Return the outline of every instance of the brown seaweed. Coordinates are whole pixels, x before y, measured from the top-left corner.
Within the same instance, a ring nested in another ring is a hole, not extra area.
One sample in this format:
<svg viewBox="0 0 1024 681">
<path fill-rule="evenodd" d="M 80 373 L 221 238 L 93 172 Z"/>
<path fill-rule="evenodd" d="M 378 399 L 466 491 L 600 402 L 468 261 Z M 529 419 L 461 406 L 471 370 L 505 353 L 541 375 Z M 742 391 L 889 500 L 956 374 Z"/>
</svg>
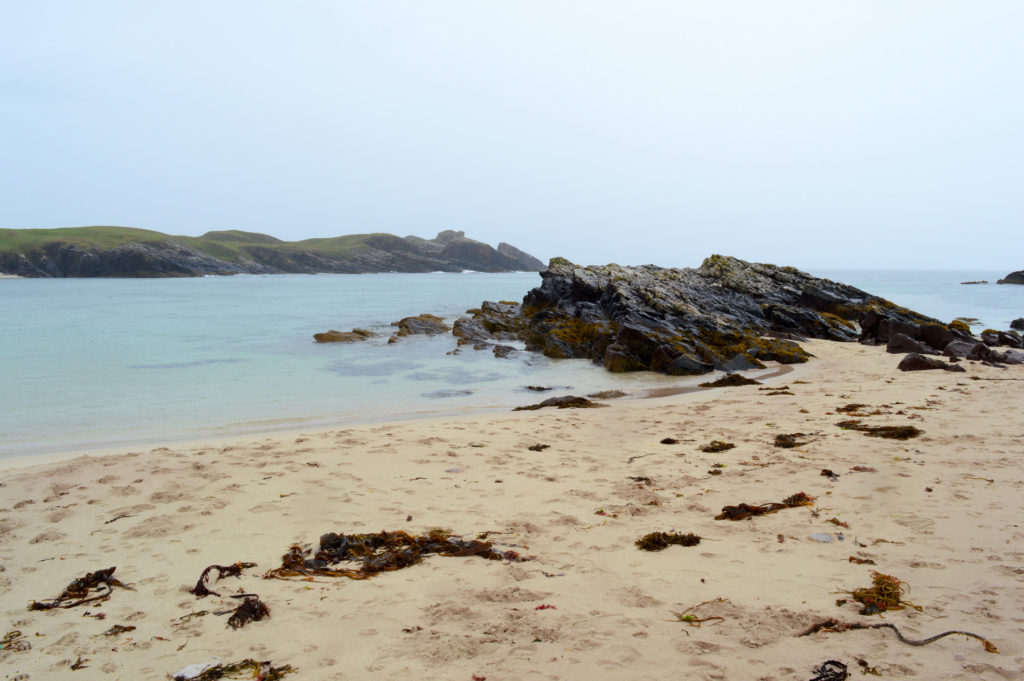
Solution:
<svg viewBox="0 0 1024 681">
<path fill-rule="evenodd" d="M 991 641 L 979 635 L 970 632 L 958 630 L 951 630 L 920 640 L 906 638 L 895 625 L 888 623 L 875 623 L 871 624 L 855 622 L 845 622 L 829 618 L 813 625 L 797 636 L 799 637 L 808 636 L 820 632 L 832 632 L 839 633 L 849 630 L 872 629 L 887 628 L 893 630 L 899 640 L 904 643 L 915 646 L 924 646 L 950 635 L 961 635 L 980 640 L 987 652 L 998 654 L 999 650 Z"/>
<path fill-rule="evenodd" d="M 799 433 L 783 434 L 776 435 L 774 442 L 774 446 L 778 448 L 793 448 L 809 443 L 805 440 L 801 442 L 798 438 L 805 437 L 806 433 L 798 432 Z"/>
<path fill-rule="evenodd" d="M 58 608 L 65 609 L 92 602 L 104 601 L 109 599 L 114 587 L 118 587 L 133 590 L 131 586 L 125 584 L 112 576 L 117 567 L 113 567 L 88 573 L 83 577 L 78 578 L 72 581 L 57 598 L 46 601 L 37 601 L 33 600 L 29 607 L 30 610 L 46 610 Z M 100 591 L 93 595 L 89 595 L 94 589 L 99 590 L 106 586 L 106 591 Z"/>
<path fill-rule="evenodd" d="M 31 644 L 25 637 L 20 630 L 14 630 L 4 635 L 0 643 L 0 650 L 7 650 L 17 652 L 24 652 L 31 649 Z"/>
<path fill-rule="evenodd" d="M 901 610 L 908 606 L 920 611 L 921 607 L 902 599 L 903 594 L 910 591 L 909 585 L 896 577 L 872 571 L 872 579 L 873 585 L 870 587 L 857 589 L 847 592 L 853 600 L 863 604 L 860 614 L 865 615 L 876 614 L 890 610 Z"/>
<path fill-rule="evenodd" d="M 867 436 L 891 439 L 904 440 L 916 437 L 924 432 L 914 426 L 872 426 L 864 424 L 858 419 L 839 421 L 835 425 L 845 430 L 854 430 L 862 432 Z"/>
<path fill-rule="evenodd" d="M 699 544 L 702 538 L 697 535 L 692 533 L 682 534 L 674 532 L 668 532 L 656 531 L 648 534 L 635 541 L 635 545 L 640 549 L 648 551 L 660 551 L 665 549 L 672 545 L 678 545 L 686 547 L 695 546 Z"/>
<path fill-rule="evenodd" d="M 257 679 L 264 681 L 277 681 L 286 675 L 297 670 L 288 665 L 274 667 L 270 661 L 258 661 L 250 658 L 237 662 L 223 664 L 219 663 L 208 667 L 197 675 L 172 677 L 174 681 L 215 681 L 221 679 L 238 679 L 242 678 Z"/>
<path fill-rule="evenodd" d="M 780 503 L 773 503 L 754 505 L 745 503 L 724 506 L 721 513 L 714 518 L 717 520 L 740 520 L 776 512 L 782 509 L 813 505 L 814 499 L 803 492 L 799 492 L 786 498 Z"/>
<path fill-rule="evenodd" d="M 109 637 L 118 635 L 132 631 L 136 629 L 136 626 L 132 625 L 122 625 L 118 624 L 113 626 L 109 629 L 103 632 L 103 635 Z"/>
<path fill-rule="evenodd" d="M 540 452 L 550 447 L 550 445 L 546 444 L 539 443 L 529 446 L 528 449 L 532 451 Z"/>
<path fill-rule="evenodd" d="M 726 375 L 714 381 L 700 383 L 698 387 L 732 387 L 750 385 L 761 385 L 760 381 L 748 378 L 737 373 L 727 373 Z"/>
<path fill-rule="evenodd" d="M 188 592 L 200 598 L 211 595 L 220 597 L 220 593 L 209 590 L 206 585 L 208 581 L 210 573 L 215 569 L 218 573 L 216 581 L 228 576 L 240 577 L 242 569 L 256 567 L 255 563 L 239 561 L 232 565 L 227 566 L 215 565 L 211 565 L 205 568 L 198 580 L 195 587 Z"/>
<path fill-rule="evenodd" d="M 492 543 L 478 540 L 464 540 L 445 531 L 434 529 L 426 535 L 416 536 L 400 531 L 348 535 L 331 533 L 321 536 L 319 548 L 314 554 L 310 548 L 293 545 L 283 557 L 281 567 L 268 571 L 263 577 L 283 579 L 294 577 L 312 578 L 316 576 L 343 577 L 360 580 L 369 578 L 377 574 L 409 567 L 420 562 L 427 556 L 436 555 L 451 557 L 477 556 L 490 560 L 505 560 L 515 562 L 531 560 L 512 550 L 501 552 L 494 549 Z M 355 563 L 356 567 L 333 567 L 340 563 Z"/>
<path fill-rule="evenodd" d="M 735 444 L 718 440 L 714 440 L 709 443 L 700 447 L 700 451 L 707 453 L 716 453 L 726 451 L 735 448 Z"/>
<path fill-rule="evenodd" d="M 265 618 L 270 618 L 270 611 L 267 605 L 262 602 L 258 596 L 252 595 L 244 598 L 242 602 L 231 615 L 228 621 L 228 625 L 235 629 L 241 628 L 251 621 L 259 621 Z"/>
</svg>

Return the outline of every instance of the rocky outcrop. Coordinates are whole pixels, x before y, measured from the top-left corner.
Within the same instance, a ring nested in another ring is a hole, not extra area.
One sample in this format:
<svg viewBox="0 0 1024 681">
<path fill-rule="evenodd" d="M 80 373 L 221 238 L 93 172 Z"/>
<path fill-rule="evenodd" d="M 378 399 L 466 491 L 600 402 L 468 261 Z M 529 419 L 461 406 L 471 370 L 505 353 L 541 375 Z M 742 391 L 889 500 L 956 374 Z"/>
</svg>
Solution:
<svg viewBox="0 0 1024 681">
<path fill-rule="evenodd" d="M 1024 285 L 1024 270 L 1023 270 L 1010 273 L 1004 278 L 998 280 L 997 284 L 1015 284 Z"/>
<path fill-rule="evenodd" d="M 632 267 L 617 266 L 581 267 L 557 257 L 541 275 L 543 284 L 527 293 L 522 304 L 486 303 L 455 323 L 455 334 L 464 342 L 479 347 L 514 338 L 525 341 L 528 348 L 556 358 L 588 358 L 615 372 L 649 370 L 676 375 L 701 374 L 716 370 L 739 370 L 763 366 L 763 361 L 794 363 L 806 361 L 810 355 L 797 343 L 806 338 L 885 343 L 898 332 L 919 341 L 922 335 L 954 338 L 954 331 L 935 320 L 850 286 L 814 277 L 790 267 L 751 263 L 718 255 L 706 259 L 698 269 L 669 269 L 652 266 Z M 857 324 L 866 318 L 870 322 L 867 331 Z"/>
<path fill-rule="evenodd" d="M 1019 331 L 1024 331 L 1024 318 L 1019 318 L 1012 321 L 1010 325 L 1011 329 Z"/>
<path fill-rule="evenodd" d="M 533 257 L 503 242 L 498 249 L 465 237 L 464 233 L 448 230 L 429 240 L 411 236 L 403 238 L 388 234 L 371 234 L 283 243 L 271 236 L 238 231 L 210 232 L 200 237 L 176 237 L 148 231 L 125 228 L 69 228 L 34 234 L 42 230 L 0 230 L 0 273 L 31 277 L 159 277 L 239 274 L 310 273 L 426 272 L 475 270 L 485 272 L 538 271 L 543 265 Z"/>
<path fill-rule="evenodd" d="M 379 335 L 369 330 L 355 328 L 349 332 L 343 332 L 335 330 L 330 330 L 326 332 L 314 334 L 314 340 L 319 343 L 350 343 L 363 341 Z"/>
</svg>

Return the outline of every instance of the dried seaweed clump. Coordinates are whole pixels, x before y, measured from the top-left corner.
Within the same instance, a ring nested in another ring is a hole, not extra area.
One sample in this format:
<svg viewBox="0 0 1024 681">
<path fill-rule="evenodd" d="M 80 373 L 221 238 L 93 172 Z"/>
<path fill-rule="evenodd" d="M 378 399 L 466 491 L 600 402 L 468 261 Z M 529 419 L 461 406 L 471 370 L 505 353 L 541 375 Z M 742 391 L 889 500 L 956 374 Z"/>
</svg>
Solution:
<svg viewBox="0 0 1024 681">
<path fill-rule="evenodd" d="M 726 451 L 735 448 L 735 444 L 718 440 L 714 440 L 709 443 L 701 447 L 700 450 L 707 453 L 716 453 Z"/>
<path fill-rule="evenodd" d="M 174 681 L 214 681 L 220 679 L 259 679 L 263 681 L 276 681 L 295 671 L 290 665 L 274 667 L 270 661 L 257 661 L 250 658 L 238 662 L 222 664 L 218 663 L 204 668 L 201 672 L 195 674 L 184 671 L 173 677 Z"/>
<path fill-rule="evenodd" d="M 520 562 L 529 559 L 512 550 L 501 552 L 493 549 L 490 542 L 475 540 L 464 540 L 443 530 L 432 530 L 427 535 L 414 536 L 402 531 L 349 535 L 330 533 L 321 536 L 319 549 L 314 555 L 311 549 L 295 545 L 282 558 L 282 567 L 268 571 L 263 578 L 279 578 L 324 576 L 357 579 L 367 579 L 381 572 L 398 570 L 417 564 L 426 556 L 437 555 L 452 557 L 477 556 L 492 560 L 505 560 Z M 358 567 L 332 567 L 339 563 L 357 563 Z"/>
<path fill-rule="evenodd" d="M 692 533 L 682 534 L 674 532 L 665 532 L 657 531 L 648 534 L 637 540 L 635 544 L 638 548 L 648 551 L 660 551 L 665 549 L 672 545 L 678 545 L 687 547 L 699 545 L 701 537 Z"/>
<path fill-rule="evenodd" d="M 872 570 L 872 579 L 873 583 L 872 587 L 858 589 L 848 592 L 853 600 L 864 605 L 859 614 L 866 615 L 876 614 L 889 610 L 901 610 L 908 606 L 920 611 L 921 607 L 902 599 L 903 594 L 910 591 L 909 585 L 894 576 L 883 574 Z"/>
<path fill-rule="evenodd" d="M 802 433 L 780 434 L 776 435 L 774 442 L 774 446 L 778 448 L 794 448 L 808 443 L 808 441 L 798 439 L 805 437 L 806 434 Z"/>
<path fill-rule="evenodd" d="M 242 569 L 255 567 L 256 563 L 244 562 L 239 561 L 234 564 L 229 566 L 211 565 L 204 569 L 194 588 L 188 592 L 200 598 L 211 595 L 220 597 L 219 593 L 209 590 L 206 585 L 208 581 L 210 573 L 214 570 L 218 571 L 217 581 L 228 576 L 240 577 Z"/>
<path fill-rule="evenodd" d="M 571 408 L 597 408 L 609 406 L 602 403 L 592 401 L 584 397 L 570 396 L 553 397 L 536 404 L 524 406 L 516 407 L 512 411 L 535 410 L 551 407 L 562 409 Z"/>
<path fill-rule="evenodd" d="M 848 430 L 855 430 L 863 432 L 867 436 L 901 440 L 906 440 L 920 435 L 923 431 L 914 426 L 907 425 L 903 426 L 871 426 L 864 424 L 858 419 L 839 421 L 836 425 L 841 428 Z"/>
<path fill-rule="evenodd" d="M 131 590 L 133 589 L 112 576 L 117 567 L 113 567 L 88 573 L 83 577 L 73 580 L 56 599 L 41 601 L 33 600 L 28 610 L 47 610 L 57 608 L 65 609 L 88 603 L 108 600 L 115 586 Z M 89 595 L 94 589 L 98 591 L 93 595 Z M 101 591 L 104 586 L 107 591 Z"/>
<path fill-rule="evenodd" d="M 721 513 L 714 518 L 718 520 L 740 520 L 776 512 L 785 508 L 813 505 L 814 499 L 803 492 L 799 492 L 786 498 L 780 503 L 773 503 L 754 505 L 743 503 L 736 505 L 723 506 Z"/>
<path fill-rule="evenodd" d="M 235 629 L 241 628 L 251 621 L 259 621 L 270 616 L 269 608 L 260 600 L 258 596 L 246 596 L 230 617 L 228 621 L 228 625 Z"/>
<path fill-rule="evenodd" d="M 715 381 L 700 383 L 699 387 L 732 387 L 750 385 L 761 385 L 761 382 L 741 375 L 736 373 L 727 373 L 725 376 Z"/>
</svg>

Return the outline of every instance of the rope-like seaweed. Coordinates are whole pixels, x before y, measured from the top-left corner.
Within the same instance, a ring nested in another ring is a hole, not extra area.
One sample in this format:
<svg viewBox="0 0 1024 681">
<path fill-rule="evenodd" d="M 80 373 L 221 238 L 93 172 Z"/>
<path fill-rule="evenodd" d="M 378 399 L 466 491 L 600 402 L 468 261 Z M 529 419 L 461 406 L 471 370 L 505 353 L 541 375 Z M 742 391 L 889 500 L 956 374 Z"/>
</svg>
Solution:
<svg viewBox="0 0 1024 681">
<path fill-rule="evenodd" d="M 981 641 L 987 652 L 999 654 L 999 650 L 991 641 L 975 633 L 959 630 L 949 630 L 921 640 L 910 639 L 904 636 L 895 625 L 888 623 L 876 623 L 872 624 L 841 622 L 833 618 L 829 618 L 812 626 L 797 636 L 807 636 L 821 631 L 840 632 L 857 629 L 874 629 L 887 628 L 893 630 L 899 640 L 904 643 L 915 646 L 924 646 L 950 635 L 961 635 Z"/>
</svg>

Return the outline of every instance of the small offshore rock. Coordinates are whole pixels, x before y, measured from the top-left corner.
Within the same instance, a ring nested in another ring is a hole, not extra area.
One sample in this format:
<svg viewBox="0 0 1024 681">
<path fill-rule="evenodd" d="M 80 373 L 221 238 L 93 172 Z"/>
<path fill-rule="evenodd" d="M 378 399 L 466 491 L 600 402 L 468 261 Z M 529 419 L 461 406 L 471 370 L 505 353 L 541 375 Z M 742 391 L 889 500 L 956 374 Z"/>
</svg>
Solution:
<svg viewBox="0 0 1024 681">
<path fill-rule="evenodd" d="M 1016 271 L 1009 274 L 1004 278 L 997 281 L 998 284 L 1015 284 L 1024 285 L 1024 270 L 1020 271 Z"/>
<path fill-rule="evenodd" d="M 1024 318 L 1017 318 L 1011 322 L 1010 327 L 1012 329 L 1020 331 L 1024 331 Z"/>
<path fill-rule="evenodd" d="M 330 330 L 326 332 L 314 334 L 314 340 L 319 343 L 328 343 L 335 342 L 350 343 L 363 341 L 379 335 L 371 331 L 357 328 L 347 332 L 343 332 L 335 330 Z"/>
<path fill-rule="evenodd" d="M 428 314 L 422 314 L 416 316 L 406 317 L 391 324 L 399 328 L 397 335 L 400 336 L 417 335 L 421 334 L 428 335 L 434 335 L 448 333 L 452 329 L 442 319 L 434 315 Z"/>
</svg>

